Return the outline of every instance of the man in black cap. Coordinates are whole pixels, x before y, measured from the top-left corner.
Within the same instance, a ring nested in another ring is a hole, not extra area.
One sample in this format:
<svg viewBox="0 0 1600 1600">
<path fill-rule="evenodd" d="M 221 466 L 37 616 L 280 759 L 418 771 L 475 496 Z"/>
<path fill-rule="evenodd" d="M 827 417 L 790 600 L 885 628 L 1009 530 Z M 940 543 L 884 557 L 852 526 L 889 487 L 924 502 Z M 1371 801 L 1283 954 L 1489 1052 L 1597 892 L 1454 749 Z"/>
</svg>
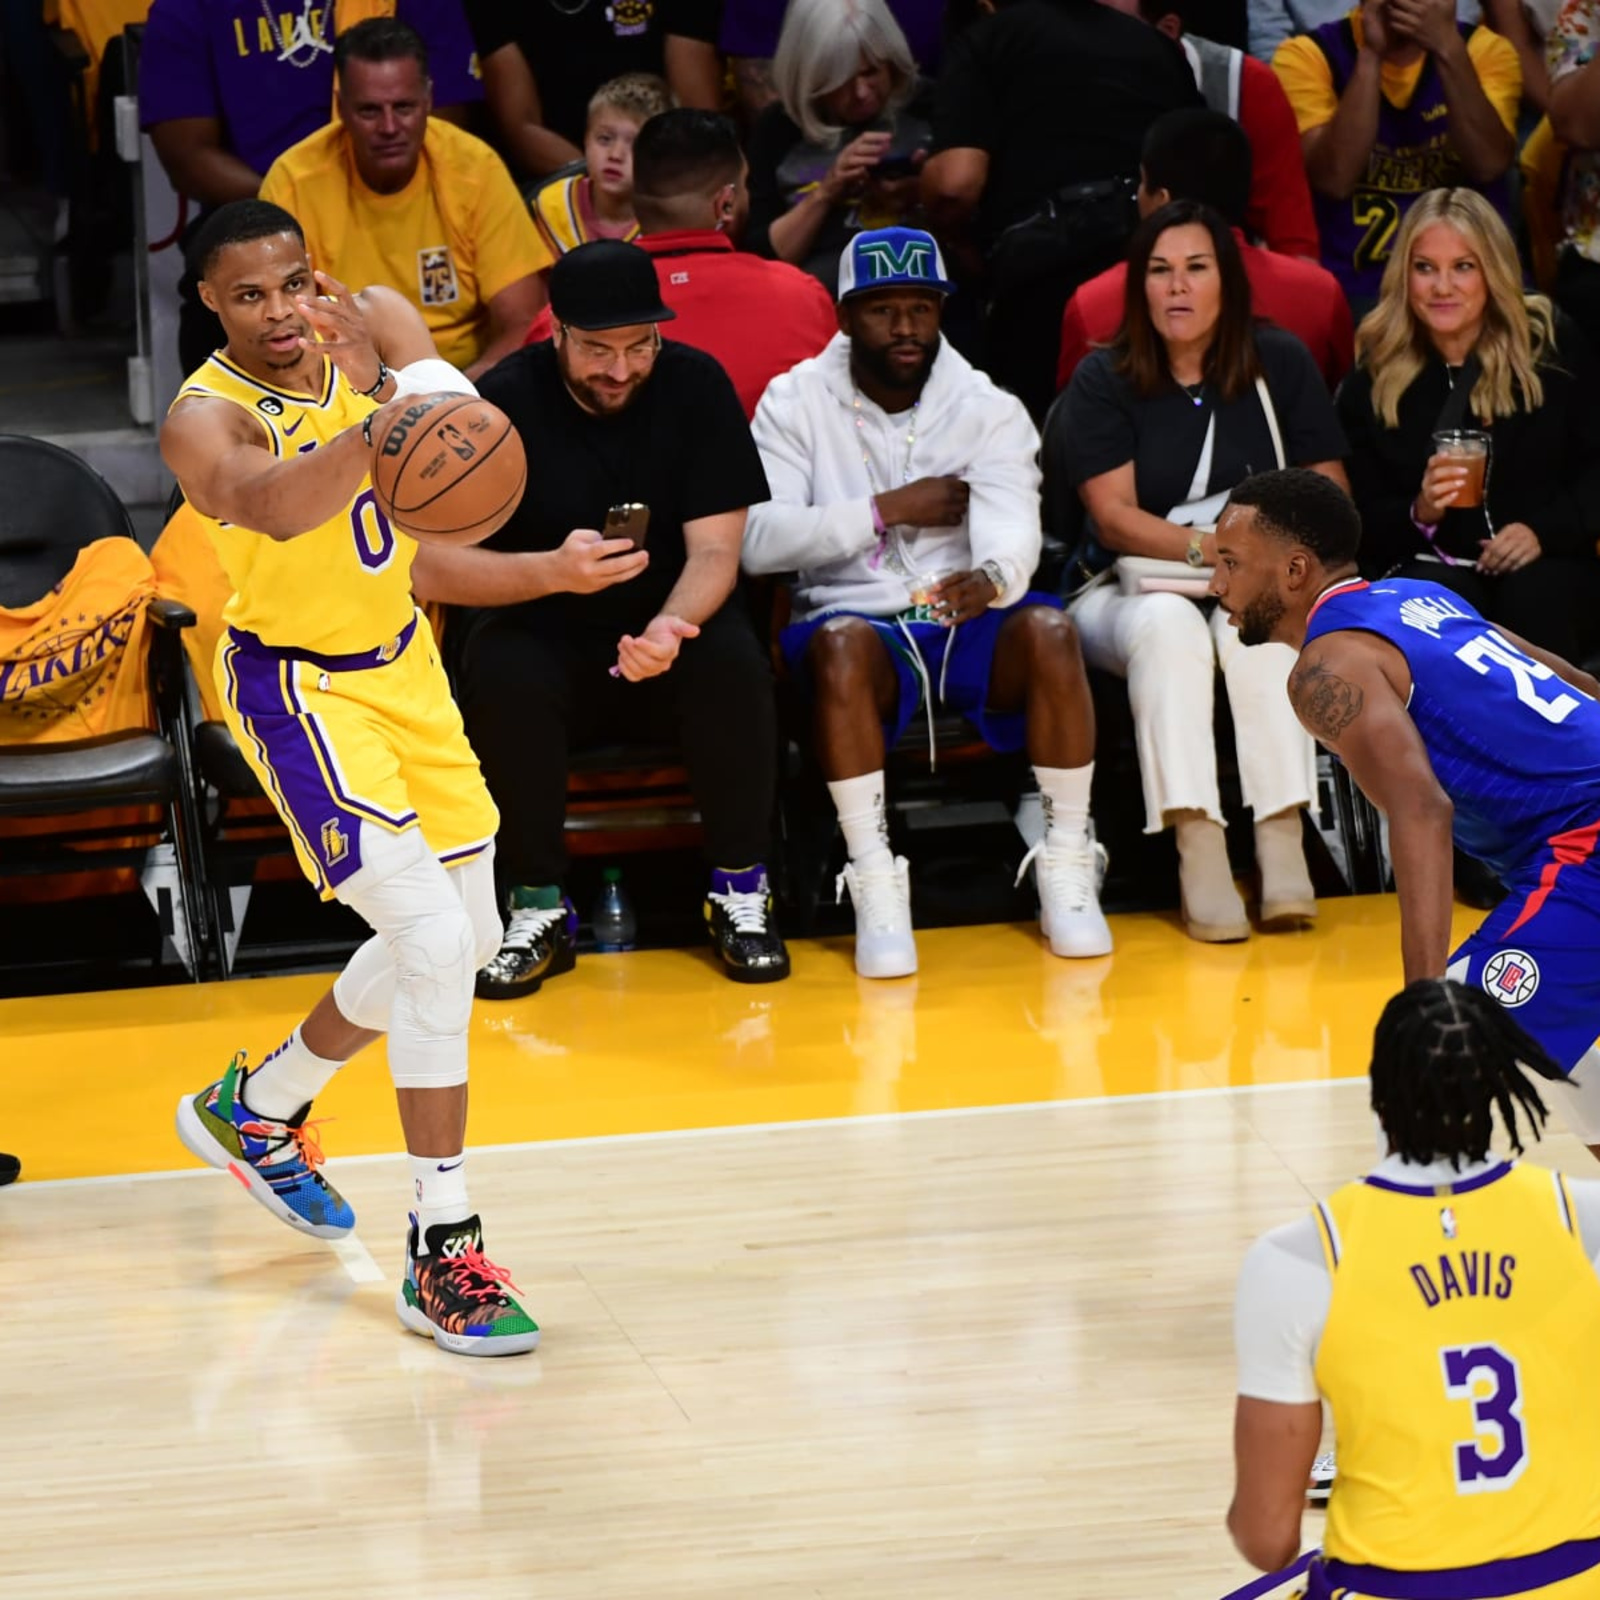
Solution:
<svg viewBox="0 0 1600 1600">
<path fill-rule="evenodd" d="M 488 999 L 521 996 L 574 965 L 577 918 L 565 891 L 564 827 L 568 753 L 572 748 L 631 737 L 679 742 L 703 823 L 711 874 L 704 915 L 727 972 L 741 982 L 786 978 L 790 960 L 774 922 L 765 863 L 770 849 L 777 747 L 772 675 L 766 652 L 734 592 L 748 506 L 768 499 L 767 481 L 732 382 L 711 356 L 662 338 L 659 325 L 675 316 L 662 302 L 652 258 L 632 245 L 602 239 L 581 246 L 560 259 L 549 277 L 554 339 L 513 353 L 479 380 L 479 391 L 508 414 L 528 450 L 529 480 L 518 510 L 502 530 L 479 548 L 421 547 L 412 575 L 418 597 L 458 607 L 447 632 L 466 727 L 502 816 L 496 859 L 507 893 L 509 924 L 499 953 L 478 975 L 477 994 Z"/>
</svg>

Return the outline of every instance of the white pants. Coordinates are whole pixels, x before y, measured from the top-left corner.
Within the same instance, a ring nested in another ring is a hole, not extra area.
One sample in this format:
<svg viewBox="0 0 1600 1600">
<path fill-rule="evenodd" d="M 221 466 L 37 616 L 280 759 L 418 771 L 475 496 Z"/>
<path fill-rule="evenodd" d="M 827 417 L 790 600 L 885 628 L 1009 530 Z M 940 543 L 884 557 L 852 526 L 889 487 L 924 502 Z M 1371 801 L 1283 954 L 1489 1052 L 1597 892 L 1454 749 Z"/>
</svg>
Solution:
<svg viewBox="0 0 1600 1600">
<path fill-rule="evenodd" d="M 1146 832 L 1161 832 L 1171 811 L 1194 810 L 1222 823 L 1213 728 L 1215 667 L 1220 664 L 1232 713 L 1243 801 L 1258 819 L 1312 803 L 1316 778 L 1315 745 L 1292 711 L 1286 686 L 1296 653 L 1281 643 L 1246 648 L 1219 608 L 1209 621 L 1196 602 L 1175 594 L 1122 595 L 1114 582 L 1103 582 L 1068 604 L 1087 664 L 1127 679 L 1147 815 Z"/>
</svg>

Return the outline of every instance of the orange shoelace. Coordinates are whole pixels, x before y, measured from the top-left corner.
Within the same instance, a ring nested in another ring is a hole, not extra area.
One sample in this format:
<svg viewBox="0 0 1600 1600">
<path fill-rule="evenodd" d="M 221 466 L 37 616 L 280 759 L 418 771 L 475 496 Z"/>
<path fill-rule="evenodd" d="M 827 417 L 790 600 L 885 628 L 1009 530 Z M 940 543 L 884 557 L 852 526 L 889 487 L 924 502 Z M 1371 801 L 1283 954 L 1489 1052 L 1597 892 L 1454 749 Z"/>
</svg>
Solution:
<svg viewBox="0 0 1600 1600">
<path fill-rule="evenodd" d="M 455 1281 L 455 1289 L 464 1297 L 470 1297 L 479 1301 L 505 1298 L 504 1289 L 522 1292 L 512 1280 L 508 1270 L 489 1260 L 480 1248 L 469 1247 L 460 1254 L 442 1258 Z"/>
</svg>

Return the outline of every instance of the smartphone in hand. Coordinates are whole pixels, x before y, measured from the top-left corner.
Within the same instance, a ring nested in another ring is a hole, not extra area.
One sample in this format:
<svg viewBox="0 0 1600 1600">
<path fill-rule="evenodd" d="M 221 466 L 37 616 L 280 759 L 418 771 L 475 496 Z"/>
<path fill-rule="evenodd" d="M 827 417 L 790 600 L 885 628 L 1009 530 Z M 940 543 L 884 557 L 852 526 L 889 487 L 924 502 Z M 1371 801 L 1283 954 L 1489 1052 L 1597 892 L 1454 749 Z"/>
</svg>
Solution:
<svg viewBox="0 0 1600 1600">
<path fill-rule="evenodd" d="M 650 513 L 648 506 L 638 503 L 623 503 L 611 507 L 607 513 L 603 535 L 608 539 L 628 538 L 636 551 L 645 545 Z"/>
</svg>

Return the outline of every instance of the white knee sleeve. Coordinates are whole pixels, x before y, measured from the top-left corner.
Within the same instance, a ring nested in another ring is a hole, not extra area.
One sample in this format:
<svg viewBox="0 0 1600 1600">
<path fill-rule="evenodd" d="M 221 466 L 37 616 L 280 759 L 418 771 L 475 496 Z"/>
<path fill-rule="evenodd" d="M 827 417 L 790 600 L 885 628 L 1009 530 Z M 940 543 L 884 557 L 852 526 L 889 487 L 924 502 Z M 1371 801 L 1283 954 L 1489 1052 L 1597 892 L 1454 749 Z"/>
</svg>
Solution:
<svg viewBox="0 0 1600 1600">
<path fill-rule="evenodd" d="M 449 1087 L 465 1082 L 467 1074 L 466 1031 L 472 1004 L 477 934 L 448 871 L 430 853 L 417 828 L 395 836 L 367 827 L 362 843 L 366 869 L 339 895 L 373 927 L 378 937 L 362 947 L 335 985 L 335 1002 L 350 1021 L 387 1030 L 391 1074 L 398 1089 Z M 387 992 L 388 1014 L 378 1021 L 379 1008 Z"/>
<path fill-rule="evenodd" d="M 494 851 L 492 843 L 476 858 L 450 870 L 450 876 L 471 922 L 474 936 L 474 968 L 485 966 L 497 953 L 503 938 L 504 928 L 495 891 L 493 861 Z"/>
</svg>

